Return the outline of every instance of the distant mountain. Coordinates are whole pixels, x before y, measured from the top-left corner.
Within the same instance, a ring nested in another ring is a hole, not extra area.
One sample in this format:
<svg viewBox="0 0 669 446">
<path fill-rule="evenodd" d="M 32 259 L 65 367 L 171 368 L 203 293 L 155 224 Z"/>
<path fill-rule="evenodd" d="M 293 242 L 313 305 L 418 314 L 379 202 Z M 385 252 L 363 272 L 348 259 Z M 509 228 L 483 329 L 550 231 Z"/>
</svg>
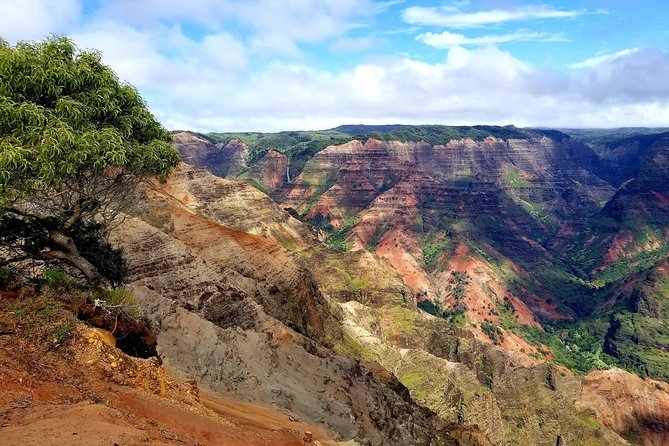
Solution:
<svg viewBox="0 0 669 446">
<path fill-rule="evenodd" d="M 409 389 L 412 400 L 430 409 L 449 424 L 448 434 L 478 444 L 626 443 L 617 433 L 634 443 L 663 444 L 669 439 L 669 421 L 664 383 L 643 380 L 610 367 L 621 366 L 640 375 L 669 381 L 669 319 L 669 235 L 665 204 L 667 179 L 666 138 L 641 136 L 623 145 L 636 147 L 633 169 L 596 154 L 588 145 L 559 131 L 494 127 L 388 126 L 363 135 L 344 133 L 370 129 L 352 126 L 318 132 L 219 134 L 176 133 L 174 142 L 188 161 L 235 179 L 227 182 L 186 170 L 162 187 L 166 196 L 177 198 L 197 215 L 270 240 L 292 253 L 286 256 L 275 250 L 249 259 L 232 247 L 224 249 L 225 263 L 245 277 L 238 286 L 261 291 L 257 302 L 271 315 L 301 333 L 390 373 Z M 217 237 L 192 237 L 207 224 L 153 222 L 206 254 L 219 242 Z M 280 265 L 297 265 L 330 306 L 318 305 L 319 313 L 311 316 L 307 288 L 289 280 L 269 270 Z M 248 325 L 250 307 L 232 301 L 220 307 L 223 324 L 238 319 Z M 249 366 L 257 391 L 280 384 Z M 234 387 L 227 374 L 206 376 Z M 621 417 L 613 421 L 600 416 L 613 408 Z M 317 404 L 300 410 L 321 414 L 324 407 Z M 151 223 L 154 216 L 171 213 L 149 210 L 144 218 Z M 316 331 L 318 320 L 335 324 Z M 274 392 L 272 402 L 291 404 Z M 300 365 L 308 360 L 300 351 Z M 185 271 L 186 276 L 208 278 Z M 260 240 L 248 244 L 256 250 Z M 279 373 L 287 373 L 279 360 Z"/>
<path fill-rule="evenodd" d="M 585 370 L 605 361 L 639 370 L 627 360 L 601 354 L 615 314 L 628 308 L 634 287 L 625 280 L 662 262 L 669 237 L 666 149 L 669 133 L 631 135 L 631 128 L 614 132 L 592 131 L 587 135 L 607 138 L 611 146 L 603 156 L 594 152 L 588 145 L 562 131 L 489 126 L 377 126 L 347 125 L 324 131 L 206 135 L 216 146 L 194 134 L 187 137 L 189 144 L 178 143 L 183 154 L 195 160 L 194 164 L 216 172 L 231 168 L 227 161 L 233 153 L 245 153 L 228 176 L 246 179 L 321 232 L 327 243 L 339 251 L 358 250 L 374 252 L 391 263 L 424 309 L 463 326 L 480 337 L 518 351 L 538 342 L 550 345 L 558 362 Z M 193 140 L 215 152 L 214 158 L 192 157 Z M 573 334 L 559 339 L 549 333 L 564 329 Z M 531 331 L 541 327 L 548 331 L 543 334 Z"/>
</svg>

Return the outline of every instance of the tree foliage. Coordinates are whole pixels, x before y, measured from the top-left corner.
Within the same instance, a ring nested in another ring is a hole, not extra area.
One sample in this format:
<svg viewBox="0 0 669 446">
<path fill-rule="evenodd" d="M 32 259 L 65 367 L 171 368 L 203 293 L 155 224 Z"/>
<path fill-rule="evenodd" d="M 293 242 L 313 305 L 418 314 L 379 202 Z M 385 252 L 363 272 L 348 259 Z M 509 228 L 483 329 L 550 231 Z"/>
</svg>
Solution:
<svg viewBox="0 0 669 446">
<path fill-rule="evenodd" d="M 91 249 L 91 233 L 103 236 L 110 220 L 134 199 L 132 192 L 138 181 L 149 175 L 166 176 L 180 160 L 179 156 L 170 143 L 170 134 L 157 122 L 136 90 L 128 84 L 120 83 L 115 73 L 102 62 L 98 51 L 79 51 L 70 39 L 53 36 L 41 42 L 21 42 L 12 47 L 0 40 L 0 239 L 8 261 L 23 257 L 46 260 L 59 260 L 75 267 L 94 285 L 105 286 L 109 283 L 96 266 L 114 261 L 83 255 Z M 95 255 L 114 250 L 96 249 Z"/>
</svg>

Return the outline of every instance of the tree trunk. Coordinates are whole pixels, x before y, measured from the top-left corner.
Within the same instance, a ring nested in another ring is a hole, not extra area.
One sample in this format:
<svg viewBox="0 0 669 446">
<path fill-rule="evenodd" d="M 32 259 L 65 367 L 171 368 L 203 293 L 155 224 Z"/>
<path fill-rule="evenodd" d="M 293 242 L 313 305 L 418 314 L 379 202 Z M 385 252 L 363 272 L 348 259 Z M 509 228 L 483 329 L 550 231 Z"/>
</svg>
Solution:
<svg viewBox="0 0 669 446">
<path fill-rule="evenodd" d="M 99 272 L 96 267 L 83 257 L 82 257 L 73 241 L 60 230 L 49 230 L 49 240 L 60 249 L 53 249 L 44 253 L 48 257 L 58 259 L 64 261 L 79 270 L 84 276 L 90 285 L 103 292 L 111 288 L 109 283 Z"/>
</svg>

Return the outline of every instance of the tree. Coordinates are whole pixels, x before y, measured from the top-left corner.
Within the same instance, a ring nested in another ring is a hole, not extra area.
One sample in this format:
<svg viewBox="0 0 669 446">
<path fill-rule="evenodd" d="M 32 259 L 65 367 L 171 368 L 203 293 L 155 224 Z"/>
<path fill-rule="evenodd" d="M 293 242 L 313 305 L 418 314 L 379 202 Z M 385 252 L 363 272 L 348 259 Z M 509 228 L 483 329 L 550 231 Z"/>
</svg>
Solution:
<svg viewBox="0 0 669 446">
<path fill-rule="evenodd" d="M 105 238 L 110 224 L 135 198 L 133 191 L 140 180 L 153 175 L 166 176 L 181 159 L 170 143 L 170 134 L 157 122 L 136 90 L 131 85 L 120 83 L 113 71 L 102 62 L 98 51 L 79 51 L 68 38 L 53 36 L 40 43 L 21 42 L 12 47 L 0 38 L 0 256 L 6 264 L 30 260 L 64 263 L 78 270 L 91 285 L 104 290 L 117 281 L 120 252 L 112 248 Z"/>
</svg>

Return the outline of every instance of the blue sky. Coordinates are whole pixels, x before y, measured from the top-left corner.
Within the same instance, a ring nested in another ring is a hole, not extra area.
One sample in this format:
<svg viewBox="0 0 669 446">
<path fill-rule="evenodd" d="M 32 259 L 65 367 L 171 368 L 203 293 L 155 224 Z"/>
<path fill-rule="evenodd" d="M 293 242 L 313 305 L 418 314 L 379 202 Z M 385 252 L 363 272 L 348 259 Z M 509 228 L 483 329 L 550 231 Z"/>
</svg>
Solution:
<svg viewBox="0 0 669 446">
<path fill-rule="evenodd" d="M 317 129 L 348 123 L 513 124 L 520 126 L 581 127 L 669 126 L 669 2 L 644 0 L 534 1 L 520 0 L 406 1 L 338 0 L 0 0 L 0 35 L 12 44 L 20 40 L 38 40 L 53 32 L 71 37 L 81 49 L 97 48 L 120 78 L 138 87 L 154 114 L 169 128 L 207 131 Z"/>
</svg>

